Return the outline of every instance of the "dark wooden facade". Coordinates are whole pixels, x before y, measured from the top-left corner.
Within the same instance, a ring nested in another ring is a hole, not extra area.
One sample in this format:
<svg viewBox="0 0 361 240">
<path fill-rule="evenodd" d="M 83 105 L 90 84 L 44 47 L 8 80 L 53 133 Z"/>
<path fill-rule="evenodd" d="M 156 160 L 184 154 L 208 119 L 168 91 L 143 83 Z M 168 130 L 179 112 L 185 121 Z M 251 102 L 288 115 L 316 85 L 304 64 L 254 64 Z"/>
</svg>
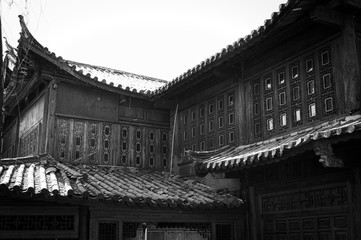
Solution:
<svg viewBox="0 0 361 240">
<path fill-rule="evenodd" d="M 359 123 L 353 125 L 349 135 L 342 131 L 329 137 L 315 138 L 300 147 L 292 145 L 287 153 L 260 155 L 255 151 L 252 159 L 235 167 L 229 167 L 227 158 L 222 160 L 222 150 L 226 156 L 228 146 L 241 149 L 251 146 L 262 146 L 279 140 L 291 138 L 305 131 L 317 133 L 316 127 L 325 126 L 341 119 L 359 114 L 361 101 L 361 5 L 356 1 L 349 0 L 333 1 L 317 1 L 305 0 L 288 2 L 256 31 L 231 45 L 178 78 L 148 94 L 103 83 L 76 71 L 68 64 L 52 55 L 40 45 L 36 45 L 26 57 L 29 71 L 27 75 L 18 74 L 28 83 L 17 103 L 9 94 L 8 113 L 4 138 L 4 156 L 11 156 L 47 152 L 63 161 L 87 164 L 132 166 L 160 170 L 172 170 L 189 175 L 197 164 L 207 163 L 207 158 L 200 157 L 189 165 L 190 155 L 215 154 L 220 158 L 218 167 L 203 168 L 195 178 L 202 180 L 201 176 L 210 173 L 220 173 L 226 178 L 238 178 L 240 197 L 246 201 L 247 212 L 241 215 L 239 211 L 226 216 L 220 211 L 154 211 L 94 205 L 86 205 L 86 214 L 90 224 L 84 224 L 84 237 L 79 232 L 78 238 L 98 239 L 102 233 L 111 238 L 129 230 L 131 234 L 126 239 L 142 236 L 146 228 L 155 239 L 180 238 L 193 239 L 192 224 L 198 229 L 213 231 L 212 239 L 360 239 L 361 205 L 360 165 L 357 161 L 360 141 Z M 329 168 L 328 159 L 338 159 L 337 168 Z M 163 222 L 157 229 L 150 223 Z"/>
</svg>

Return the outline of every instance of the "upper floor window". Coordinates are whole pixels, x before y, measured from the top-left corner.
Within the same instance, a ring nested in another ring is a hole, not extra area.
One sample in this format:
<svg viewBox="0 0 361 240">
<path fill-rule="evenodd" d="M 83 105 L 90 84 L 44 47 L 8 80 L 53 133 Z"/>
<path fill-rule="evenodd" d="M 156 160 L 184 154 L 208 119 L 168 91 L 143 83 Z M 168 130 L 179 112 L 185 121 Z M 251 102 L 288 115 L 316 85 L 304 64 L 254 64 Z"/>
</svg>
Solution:
<svg viewBox="0 0 361 240">
<path fill-rule="evenodd" d="M 306 59 L 306 72 L 310 72 L 313 71 L 313 60 L 312 59 L 308 59 L 307 61 Z"/>
<path fill-rule="evenodd" d="M 261 128 L 260 123 L 257 122 L 256 124 L 255 122 L 254 129 L 256 135 L 260 134 L 260 132 Z"/>
<path fill-rule="evenodd" d="M 326 89 L 330 88 L 331 86 L 331 76 L 328 72 L 328 74 L 323 75 L 323 88 Z"/>
<path fill-rule="evenodd" d="M 200 144 L 200 150 L 203 151 L 205 150 L 205 141 L 201 141 Z"/>
<path fill-rule="evenodd" d="M 253 112 L 254 110 L 254 115 L 258 115 L 260 111 L 259 107 L 259 103 L 257 101 L 255 104 L 254 102 L 254 107 Z"/>
<path fill-rule="evenodd" d="M 287 117 L 286 113 L 284 113 L 280 115 L 280 126 L 283 127 L 287 125 Z"/>
<path fill-rule="evenodd" d="M 213 121 L 209 121 L 209 126 L 208 124 L 209 131 L 213 131 L 213 126 L 214 122 Z"/>
<path fill-rule="evenodd" d="M 228 106 L 233 106 L 234 104 L 234 96 L 233 95 L 229 95 L 228 98 Z"/>
<path fill-rule="evenodd" d="M 294 121 L 296 122 L 301 121 L 301 110 L 300 109 L 296 109 L 294 112 Z"/>
<path fill-rule="evenodd" d="M 122 131 L 122 136 L 123 138 L 127 138 L 128 134 L 128 132 L 126 128 L 123 128 Z"/>
<path fill-rule="evenodd" d="M 168 141 L 167 140 L 167 133 L 163 133 L 162 136 L 163 143 L 164 142 Z"/>
<path fill-rule="evenodd" d="M 260 91 L 260 86 L 257 82 L 253 87 L 253 95 L 259 95 Z"/>
<path fill-rule="evenodd" d="M 155 158 L 151 157 L 149 159 L 149 165 L 150 167 L 154 167 L 154 159 Z"/>
<path fill-rule="evenodd" d="M 279 72 L 278 75 L 278 81 L 279 85 L 281 85 L 285 83 L 285 76 L 284 72 Z"/>
<path fill-rule="evenodd" d="M 106 125 L 104 129 L 104 134 L 107 136 L 111 135 L 110 134 L 110 126 Z"/>
<path fill-rule="evenodd" d="M 141 138 L 141 130 L 137 130 L 136 133 L 136 139 L 140 140 Z"/>
<path fill-rule="evenodd" d="M 309 111 L 308 109 L 309 113 L 309 117 L 315 117 L 316 115 L 316 105 L 317 104 L 313 103 L 309 105 Z"/>
<path fill-rule="evenodd" d="M 154 140 L 154 133 L 155 132 L 151 131 L 149 133 L 149 140 L 152 141 Z"/>
<path fill-rule="evenodd" d="M 297 85 L 297 87 L 294 87 L 292 90 L 292 97 L 295 102 L 297 100 L 300 99 L 300 89 Z"/>
<path fill-rule="evenodd" d="M 192 121 L 195 121 L 196 119 L 196 112 L 195 111 L 191 113 L 193 114 L 191 115 L 192 117 Z"/>
<path fill-rule="evenodd" d="M 292 69 L 291 73 L 292 75 L 292 79 L 294 79 L 298 77 L 299 75 L 298 70 L 298 66 L 293 66 Z"/>
<path fill-rule="evenodd" d="M 308 81 L 307 84 L 307 91 L 308 95 L 311 95 L 315 93 L 315 85 L 313 79 L 312 81 Z"/>
<path fill-rule="evenodd" d="M 286 104 L 286 93 L 285 92 L 281 92 L 279 95 L 279 105 L 283 106 L 284 105 Z"/>
<path fill-rule="evenodd" d="M 192 144 L 192 151 L 196 151 L 196 145 L 194 144 Z"/>
<path fill-rule="evenodd" d="M 272 110 L 273 106 L 272 101 L 272 97 L 270 97 L 266 99 L 266 109 L 267 111 Z"/>
<path fill-rule="evenodd" d="M 184 115 L 184 124 L 187 124 L 188 122 L 188 116 L 186 115 Z"/>
<path fill-rule="evenodd" d="M 333 103 L 332 99 L 333 101 L 332 97 L 328 97 L 330 98 L 326 98 L 325 101 L 325 112 L 329 112 L 333 110 Z"/>
<path fill-rule="evenodd" d="M 219 141 L 219 146 L 225 145 L 224 144 L 224 137 L 225 136 L 221 135 L 218 137 Z"/>
<path fill-rule="evenodd" d="M 272 87 L 272 83 L 271 78 L 266 78 L 265 81 L 265 88 L 266 90 L 270 90 Z"/>
<path fill-rule="evenodd" d="M 267 118 L 267 130 L 269 131 L 273 130 L 274 127 L 273 122 L 273 118 L 269 118 L 268 120 Z"/>
<path fill-rule="evenodd" d="M 219 117 L 218 120 L 219 128 L 223 128 L 224 126 L 224 117 Z"/>
<path fill-rule="evenodd" d="M 213 104 L 209 104 L 208 109 L 208 113 L 211 114 L 213 113 L 214 109 L 213 108 Z"/>
<path fill-rule="evenodd" d="M 235 113 L 229 113 L 229 124 L 233 124 L 235 119 L 234 114 Z"/>
<path fill-rule="evenodd" d="M 229 132 L 228 137 L 229 144 L 230 143 L 234 142 L 234 132 Z"/>
<path fill-rule="evenodd" d="M 186 131 L 184 131 L 184 140 L 187 140 L 188 138 L 188 132 Z"/>
<path fill-rule="evenodd" d="M 218 102 L 218 110 L 223 110 L 224 106 L 224 104 L 223 99 L 219 99 Z"/>
<path fill-rule="evenodd" d="M 196 135 L 196 129 L 194 127 L 191 129 L 191 133 L 192 137 L 195 137 Z"/>
<path fill-rule="evenodd" d="M 204 117 L 205 115 L 204 116 L 205 110 L 204 108 L 200 108 L 199 111 L 199 115 L 200 117 Z"/>
<path fill-rule="evenodd" d="M 122 143 L 122 150 L 125 151 L 127 150 L 127 143 L 128 142 L 124 141 Z"/>
<path fill-rule="evenodd" d="M 200 135 L 204 135 L 205 124 L 204 126 L 204 124 L 200 124 Z"/>
<path fill-rule="evenodd" d="M 322 53 L 321 56 L 321 63 L 323 66 L 328 64 L 329 62 L 329 53 L 330 52 L 326 51 Z"/>
</svg>

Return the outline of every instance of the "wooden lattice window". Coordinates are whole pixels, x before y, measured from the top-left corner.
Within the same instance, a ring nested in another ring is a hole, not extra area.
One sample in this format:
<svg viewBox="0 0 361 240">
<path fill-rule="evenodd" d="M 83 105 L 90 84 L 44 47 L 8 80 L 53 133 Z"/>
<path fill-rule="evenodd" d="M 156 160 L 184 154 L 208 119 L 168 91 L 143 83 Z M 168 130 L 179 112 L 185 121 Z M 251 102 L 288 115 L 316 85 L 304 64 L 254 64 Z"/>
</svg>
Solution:
<svg viewBox="0 0 361 240">
<path fill-rule="evenodd" d="M 216 239 L 219 240 L 232 240 L 233 238 L 233 227 L 231 223 L 220 223 L 216 224 Z"/>
<path fill-rule="evenodd" d="M 100 222 L 99 224 L 99 228 L 98 233 L 99 231 L 98 239 L 101 240 L 117 240 L 118 238 L 118 222 Z"/>
<path fill-rule="evenodd" d="M 75 231 L 75 215 L 0 215 L 0 231 L 40 231 L 44 232 L 45 231 Z"/>
</svg>

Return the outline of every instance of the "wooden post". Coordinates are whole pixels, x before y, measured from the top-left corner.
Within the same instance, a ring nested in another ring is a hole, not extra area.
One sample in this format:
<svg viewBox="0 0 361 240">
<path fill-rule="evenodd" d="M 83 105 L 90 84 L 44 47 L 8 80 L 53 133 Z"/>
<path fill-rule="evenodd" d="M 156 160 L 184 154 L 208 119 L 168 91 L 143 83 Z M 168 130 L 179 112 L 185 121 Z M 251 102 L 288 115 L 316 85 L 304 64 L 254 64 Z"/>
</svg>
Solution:
<svg viewBox="0 0 361 240">
<path fill-rule="evenodd" d="M 48 105 L 48 109 L 47 111 L 48 115 L 43 117 L 46 117 L 47 121 L 47 127 L 45 135 L 45 152 L 50 154 L 54 156 L 55 154 L 54 149 L 53 149 L 55 145 L 55 116 L 56 100 L 56 96 L 58 85 L 54 79 L 49 85 L 49 96 L 48 101 L 49 101 Z"/>
<path fill-rule="evenodd" d="M 3 108 L 4 106 L 4 82 L 3 67 L 4 69 L 3 63 L 3 59 L 2 52 L 3 54 L 2 41 L 2 28 L 1 15 L 0 17 L 0 56 L 1 54 L 0 63 L 0 77 L 1 81 L 0 86 L 0 159 L 2 158 L 3 146 L 3 134 L 4 116 Z"/>
<path fill-rule="evenodd" d="M 346 113 L 348 113 L 358 109 L 360 109 L 361 95 L 359 64 L 357 52 L 356 37 L 355 27 L 354 16 L 348 16 L 346 15 L 344 19 L 344 27 L 342 31 L 341 41 L 342 43 L 342 52 L 341 56 L 342 60 L 342 80 L 344 83 L 345 109 Z"/>
<path fill-rule="evenodd" d="M 257 224 L 256 205 L 256 200 L 254 187 L 249 187 L 249 203 L 250 221 L 250 225 L 251 235 L 250 233 L 251 239 L 253 239 L 255 240 L 259 238 L 257 238 Z"/>
<path fill-rule="evenodd" d="M 88 232 L 88 226 L 89 220 L 88 207 L 84 206 L 80 206 L 79 209 L 79 240 L 85 240 L 89 239 Z"/>
<path fill-rule="evenodd" d="M 355 239 L 361 239 L 361 229 L 357 226 L 361 226 L 361 184 L 360 173 L 360 169 L 355 169 L 354 172 L 355 179 L 354 194 L 355 198 L 353 203 L 354 205 L 354 209 L 355 227 L 356 225 L 355 232 Z"/>
</svg>

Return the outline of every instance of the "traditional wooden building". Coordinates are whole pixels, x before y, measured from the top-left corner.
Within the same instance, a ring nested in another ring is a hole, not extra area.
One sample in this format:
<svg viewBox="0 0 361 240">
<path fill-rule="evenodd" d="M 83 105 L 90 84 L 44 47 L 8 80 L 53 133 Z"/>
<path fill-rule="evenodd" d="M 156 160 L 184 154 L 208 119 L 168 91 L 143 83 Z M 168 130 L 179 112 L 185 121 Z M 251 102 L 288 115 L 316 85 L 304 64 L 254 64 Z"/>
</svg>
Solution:
<svg viewBox="0 0 361 240">
<path fill-rule="evenodd" d="M 13 68 L 7 68 L 11 73 L 7 79 L 6 108 L 8 114 L 4 138 L 5 154 L 20 155 L 48 152 L 59 162 L 59 172 L 67 166 L 77 173 L 93 174 L 90 169 L 94 168 L 103 173 L 130 167 L 160 171 L 169 170 L 202 182 L 219 186 L 237 181 L 236 191 L 244 202 L 245 211 L 235 203 L 225 216 L 221 214 L 224 209 L 208 211 L 212 216 L 211 238 L 219 239 L 361 239 L 361 188 L 359 155 L 361 120 L 360 106 L 361 102 L 361 2 L 350 0 L 289 0 L 261 27 L 172 81 L 168 82 L 105 68 L 63 60 L 39 44 L 22 23 L 22 34 L 17 52 L 9 52 L 9 61 L 18 58 Z M 189 228 L 186 222 L 193 222 L 189 219 L 168 227 L 181 227 L 185 231 Z M 154 221 L 158 225 L 146 224 L 144 228 L 162 226 L 157 219 L 144 217 L 148 223 Z M 197 222 L 205 222 L 204 212 L 193 209 L 200 214 Z M 90 225 L 93 231 L 100 231 L 100 225 Z M 99 181 L 97 189 L 108 188 Z M 74 177 L 75 184 L 85 182 Z M 94 216 L 90 213 L 96 208 L 89 208 L 91 222 Z M 112 213 L 120 210 L 107 206 Z M 8 184 L 5 191 L 15 191 Z"/>
<path fill-rule="evenodd" d="M 280 12 L 272 14 L 272 19 L 265 21 L 265 25 L 211 57 L 165 87 L 159 98 L 177 101 L 179 111 L 171 114 L 178 118 L 176 147 L 180 173 L 191 176 L 197 174 L 198 179 L 207 174 L 221 174 L 226 178 L 239 178 L 241 197 L 247 202 L 247 213 L 244 217 L 246 225 L 245 239 L 360 239 L 361 201 L 360 168 L 359 155 L 361 120 L 360 108 L 361 92 L 360 66 L 361 46 L 361 3 L 357 1 L 289 1 L 280 7 Z"/>
<path fill-rule="evenodd" d="M 64 60 L 41 45 L 30 33 L 20 15 L 20 23 L 22 28 L 19 45 L 16 49 L 10 46 L 5 61 L 5 120 L 3 148 L 3 158 L 0 163 L 0 239 L 97 239 L 101 240 L 120 239 L 187 239 L 202 240 L 239 238 L 242 231 L 241 215 L 243 207 L 242 200 L 218 188 L 212 188 L 192 179 L 187 179 L 170 173 L 172 161 L 171 152 L 170 112 L 168 106 L 156 101 L 154 97 L 158 88 L 165 85 L 166 81 L 112 69 Z"/>
</svg>

